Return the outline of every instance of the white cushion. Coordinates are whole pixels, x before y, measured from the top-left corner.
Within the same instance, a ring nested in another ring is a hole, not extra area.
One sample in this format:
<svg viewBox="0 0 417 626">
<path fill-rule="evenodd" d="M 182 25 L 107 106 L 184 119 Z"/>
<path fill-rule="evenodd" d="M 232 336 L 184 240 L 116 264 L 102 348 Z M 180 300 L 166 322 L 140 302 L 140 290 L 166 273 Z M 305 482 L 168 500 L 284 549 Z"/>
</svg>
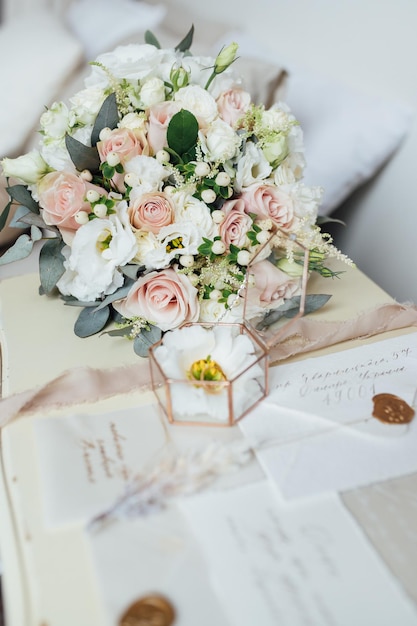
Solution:
<svg viewBox="0 0 417 626">
<path fill-rule="evenodd" d="M 162 5 L 151 6 L 136 0 L 76 0 L 69 6 L 66 16 L 67 24 L 83 45 L 86 60 L 93 60 L 100 54 L 114 48 L 125 38 L 138 34 L 138 43 L 144 43 L 143 34 L 147 29 L 152 30 L 161 22 L 165 15 L 166 11 Z"/>
<path fill-rule="evenodd" d="M 0 128 L 0 157 L 14 157 L 21 153 L 24 143 L 33 129 L 39 128 L 39 119 L 46 106 L 50 105 L 57 96 L 62 85 L 70 74 L 79 66 L 82 58 L 82 50 L 80 45 L 57 18 L 50 13 L 37 11 L 12 20 L 0 28 L 0 82 L 2 86 Z"/>
<path fill-rule="evenodd" d="M 319 213 L 327 216 L 342 203 L 353 191 L 372 177 L 393 154 L 403 139 L 411 130 L 413 111 L 411 106 L 400 101 L 381 98 L 358 92 L 334 80 L 300 68 L 290 68 L 290 78 L 288 82 L 286 101 L 303 128 L 306 159 L 307 163 L 304 180 L 308 185 L 318 185 L 324 187 L 324 199 Z"/>
</svg>

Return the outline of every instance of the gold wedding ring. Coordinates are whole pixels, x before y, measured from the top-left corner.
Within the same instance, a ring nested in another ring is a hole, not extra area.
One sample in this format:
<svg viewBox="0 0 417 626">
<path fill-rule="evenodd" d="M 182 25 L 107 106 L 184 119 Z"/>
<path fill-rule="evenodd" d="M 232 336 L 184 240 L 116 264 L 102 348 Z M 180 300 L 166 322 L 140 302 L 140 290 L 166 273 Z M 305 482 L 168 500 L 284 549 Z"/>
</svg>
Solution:
<svg viewBox="0 0 417 626">
<path fill-rule="evenodd" d="M 173 606 L 167 599 L 160 595 L 156 594 L 151 594 L 141 598 L 129 606 L 119 621 L 119 626 L 171 626 L 175 618 L 175 612 Z"/>
</svg>

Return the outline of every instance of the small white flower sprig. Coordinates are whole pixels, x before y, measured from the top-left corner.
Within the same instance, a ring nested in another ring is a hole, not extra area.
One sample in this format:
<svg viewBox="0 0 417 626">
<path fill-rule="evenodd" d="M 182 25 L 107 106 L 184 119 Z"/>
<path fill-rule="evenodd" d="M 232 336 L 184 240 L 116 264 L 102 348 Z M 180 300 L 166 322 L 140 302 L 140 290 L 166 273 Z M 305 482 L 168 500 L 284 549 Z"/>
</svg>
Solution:
<svg viewBox="0 0 417 626">
<path fill-rule="evenodd" d="M 0 265 L 29 256 L 37 240 L 41 245 L 39 266 L 42 295 L 59 294 L 67 305 L 82 307 L 74 329 L 77 335 L 84 338 L 113 326 L 108 333 L 132 338 L 135 351 L 143 356 L 162 333 L 190 322 L 214 322 L 239 316 L 239 294 L 249 268 L 255 313 L 279 308 L 296 296 L 302 263 L 288 235 L 311 251 L 309 270 L 328 276 L 336 276 L 325 262 L 331 255 L 347 260 L 332 244 L 330 237 L 322 233 L 316 219 L 323 189 L 303 184 L 304 157 L 301 128 L 287 106 L 280 101 L 268 109 L 254 104 L 240 76 L 233 71 L 238 44 L 226 45 L 215 59 L 191 55 L 193 28 L 174 49 L 163 49 L 152 33 L 146 33 L 145 44 L 121 46 L 94 59 L 84 88 L 65 102 L 55 102 L 40 118 L 41 135 L 38 148 L 18 158 L 1 160 L 4 175 L 18 181 L 6 187 L 11 199 L 0 217 L 0 229 L 5 226 L 12 205 L 19 204 L 10 226 L 26 230 L 0 259 Z M 312 299 L 309 311 L 322 305 L 324 301 Z M 266 241 L 265 254 L 255 256 Z M 278 231 L 285 235 L 272 237 Z"/>
</svg>

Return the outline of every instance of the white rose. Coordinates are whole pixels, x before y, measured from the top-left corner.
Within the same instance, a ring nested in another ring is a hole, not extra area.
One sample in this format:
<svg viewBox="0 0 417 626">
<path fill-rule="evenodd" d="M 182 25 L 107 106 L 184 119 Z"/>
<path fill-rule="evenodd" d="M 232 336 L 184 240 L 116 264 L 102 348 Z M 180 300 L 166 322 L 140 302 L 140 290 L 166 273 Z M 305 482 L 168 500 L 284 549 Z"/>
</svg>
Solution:
<svg viewBox="0 0 417 626">
<path fill-rule="evenodd" d="M 180 89 L 175 95 L 175 101 L 179 102 L 183 108 L 194 114 L 199 123 L 200 127 L 206 127 L 213 122 L 218 115 L 217 105 L 215 99 L 203 88 L 197 85 L 192 85 Z"/>
<path fill-rule="evenodd" d="M 2 159 L 1 163 L 3 171 L 4 177 L 14 177 L 19 179 L 28 184 L 33 184 L 38 182 L 49 170 L 48 166 L 38 150 L 34 150 L 30 152 L 14 159 L 6 158 Z"/>
<path fill-rule="evenodd" d="M 289 110 L 286 106 L 281 103 L 273 105 L 270 109 L 263 111 L 262 116 L 262 124 L 269 129 L 278 132 L 288 132 L 290 128 L 291 122 L 296 118 L 289 114 Z"/>
<path fill-rule="evenodd" d="M 180 223 L 174 223 L 162 228 L 157 235 L 158 248 L 146 254 L 144 261 L 147 269 L 159 269 L 166 268 L 177 255 L 193 255 L 197 254 L 198 248 L 202 242 L 203 233 L 196 225 L 191 222 L 184 222 Z"/>
<path fill-rule="evenodd" d="M 216 300 L 208 299 L 202 299 L 200 302 L 200 311 L 199 322 L 205 323 L 210 322 L 216 322 L 223 321 L 226 314 L 226 309 L 225 304 L 220 302 Z"/>
<path fill-rule="evenodd" d="M 241 142 L 239 135 L 233 129 L 229 124 L 220 119 L 216 119 L 208 128 L 205 135 L 200 131 L 199 135 L 201 142 L 203 151 L 211 161 L 224 161 L 232 159 L 236 154 Z"/>
<path fill-rule="evenodd" d="M 125 115 L 121 120 L 118 125 L 121 128 L 136 129 L 145 130 L 146 122 L 144 116 L 134 112 L 132 112 Z"/>
<path fill-rule="evenodd" d="M 42 130 L 45 134 L 45 136 L 57 139 L 63 138 L 68 130 L 69 122 L 69 111 L 66 105 L 62 102 L 54 102 L 49 109 L 42 114 L 40 118 L 40 125 Z"/>
<path fill-rule="evenodd" d="M 71 107 L 70 114 L 70 125 L 73 126 L 78 123 L 84 124 L 93 124 L 100 109 L 106 97 L 105 93 L 102 88 L 92 87 L 80 91 L 70 98 Z"/>
<path fill-rule="evenodd" d="M 241 191 L 243 187 L 247 187 L 253 183 L 266 179 L 270 175 L 272 168 L 260 149 L 252 142 L 248 141 L 245 147 L 245 152 L 238 163 L 235 184 L 237 191 Z"/>
<path fill-rule="evenodd" d="M 149 79 L 141 86 L 140 93 L 140 98 L 143 105 L 147 108 L 153 105 L 165 100 L 165 86 L 163 81 L 160 78 L 154 77 Z"/>
<path fill-rule="evenodd" d="M 218 234 L 218 228 L 212 219 L 210 210 L 204 202 L 185 192 L 175 192 L 171 194 L 170 198 L 175 207 L 176 219 L 177 222 L 185 222 L 189 221 L 196 225 L 201 231 L 206 233 L 205 237 L 212 238 Z"/>
<path fill-rule="evenodd" d="M 126 264 L 135 256 L 137 249 L 137 244 L 128 219 L 126 202 L 121 202 L 117 207 L 117 212 L 103 219 L 97 218 L 92 220 L 78 229 L 72 241 L 70 254 L 64 264 L 66 271 L 56 285 L 63 295 L 71 295 L 82 301 L 93 301 L 103 295 L 112 293 L 123 284 L 123 277 L 117 268 Z"/>
</svg>

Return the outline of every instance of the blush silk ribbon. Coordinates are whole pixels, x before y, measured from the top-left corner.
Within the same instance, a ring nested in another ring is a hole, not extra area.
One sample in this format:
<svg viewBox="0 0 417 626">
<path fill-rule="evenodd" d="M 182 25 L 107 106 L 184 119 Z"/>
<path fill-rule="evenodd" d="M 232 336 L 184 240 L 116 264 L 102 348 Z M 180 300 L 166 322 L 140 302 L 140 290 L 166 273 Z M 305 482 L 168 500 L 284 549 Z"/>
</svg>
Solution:
<svg viewBox="0 0 417 626">
<path fill-rule="evenodd" d="M 59 376 L 40 387 L 18 393 L 0 400 L 0 427 L 4 426 L 17 417 L 28 416 L 37 412 L 86 403 L 92 403 L 112 397 L 151 389 L 151 378 L 148 360 L 138 360 L 138 364 L 109 369 L 97 369 L 82 367 L 65 371 Z M 285 327 L 278 343 L 270 349 L 269 358 L 271 364 L 277 364 L 289 357 L 338 344 L 349 340 L 369 338 L 385 332 L 417 326 L 417 307 L 412 304 L 401 304 L 393 302 L 385 304 L 377 308 L 365 312 L 350 320 L 344 321 L 317 321 L 306 317 L 300 318 Z"/>
</svg>

